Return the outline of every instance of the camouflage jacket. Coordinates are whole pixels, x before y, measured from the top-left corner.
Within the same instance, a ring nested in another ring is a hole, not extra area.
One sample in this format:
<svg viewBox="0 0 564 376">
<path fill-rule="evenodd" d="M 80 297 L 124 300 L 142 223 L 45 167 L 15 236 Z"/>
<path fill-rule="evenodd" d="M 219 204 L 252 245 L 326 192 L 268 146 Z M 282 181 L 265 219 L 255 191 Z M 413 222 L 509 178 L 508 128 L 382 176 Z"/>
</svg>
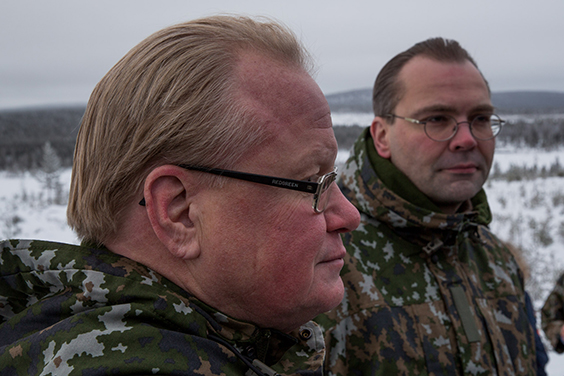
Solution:
<svg viewBox="0 0 564 376">
<path fill-rule="evenodd" d="M 321 329 L 313 322 L 306 323 L 299 329 L 289 334 L 258 328 L 251 324 L 235 320 L 207 306 L 168 280 L 142 265 L 106 250 L 50 242 L 13 240 L 0 243 L 0 375 L 256 375 L 245 362 L 253 362 L 264 375 L 284 374 L 291 375 L 321 375 L 325 351 Z"/>
<path fill-rule="evenodd" d="M 564 324 L 564 274 L 559 277 L 553 290 L 546 300 L 541 312 L 542 328 L 555 351 L 559 353 L 564 353 L 564 344 L 561 339 L 560 333 L 561 329 Z"/>
<path fill-rule="evenodd" d="M 324 327 L 328 352 L 325 369 L 332 375 L 534 375 L 536 366 L 533 332 L 527 318 L 521 274 L 513 257 L 503 244 L 486 227 L 491 217 L 484 192 L 479 193 L 480 200 L 472 200 L 473 209 L 464 213 L 448 215 L 430 211 L 412 204 L 388 189 L 377 176 L 367 154 L 366 131 L 356 143 L 342 173 L 340 184 L 342 191 L 361 213 L 361 225 L 343 238 L 348 254 L 342 273 L 346 291 L 342 302 L 336 309 L 315 319 Z"/>
</svg>

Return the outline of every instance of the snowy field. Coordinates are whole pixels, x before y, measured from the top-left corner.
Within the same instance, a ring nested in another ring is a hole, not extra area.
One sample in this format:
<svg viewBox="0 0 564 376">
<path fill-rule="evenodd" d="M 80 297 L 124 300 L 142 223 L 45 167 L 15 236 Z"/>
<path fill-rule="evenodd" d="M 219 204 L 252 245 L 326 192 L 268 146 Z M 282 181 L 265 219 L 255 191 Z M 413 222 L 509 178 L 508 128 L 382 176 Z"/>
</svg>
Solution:
<svg viewBox="0 0 564 376">
<path fill-rule="evenodd" d="M 485 185 L 494 218 L 491 228 L 500 238 L 510 241 L 523 250 L 530 267 L 532 276 L 527 285 L 537 309 L 541 307 L 557 276 L 564 268 L 564 177 L 553 177 L 544 179 L 513 181 L 490 180 Z M 67 225 L 65 215 L 66 209 L 64 205 L 49 204 L 49 195 L 39 181 L 29 173 L 21 174 L 10 174 L 0 171 L 0 239 L 11 238 L 31 238 L 73 243 L 77 243 L 77 239 Z M 564 162 L 564 150 L 547 152 L 535 150 L 517 150 L 509 148 L 500 148 L 496 153 L 494 161 L 500 171 L 506 171 L 511 165 L 549 167 L 559 161 Z M 564 353 L 561 357 L 550 350 L 549 376 L 560 376 L 564 374 Z M 60 173 L 60 180 L 66 195 L 69 186 L 70 170 L 65 170 Z M 340 151 L 339 161 L 344 161 L 347 155 L 347 151 Z"/>
</svg>

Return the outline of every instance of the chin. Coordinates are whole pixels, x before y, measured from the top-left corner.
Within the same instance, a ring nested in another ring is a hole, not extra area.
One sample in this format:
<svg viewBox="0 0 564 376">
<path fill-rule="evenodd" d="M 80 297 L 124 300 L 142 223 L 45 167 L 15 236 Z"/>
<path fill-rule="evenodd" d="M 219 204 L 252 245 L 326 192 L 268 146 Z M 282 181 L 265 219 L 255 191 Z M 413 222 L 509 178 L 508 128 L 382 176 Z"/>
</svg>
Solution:
<svg viewBox="0 0 564 376">
<path fill-rule="evenodd" d="M 442 197 L 438 197 L 438 201 L 458 202 L 460 203 L 472 198 L 482 189 L 482 185 L 472 182 L 459 182 L 456 184 L 454 184 L 450 187 L 451 189 L 443 194 Z"/>
<path fill-rule="evenodd" d="M 341 303 L 344 296 L 344 286 L 342 281 L 339 276 L 339 282 L 329 289 L 325 290 L 326 291 L 325 298 L 320 306 L 320 312 L 318 313 L 323 313 L 329 311 L 337 306 Z M 332 293 L 328 294 L 329 291 L 332 291 Z"/>
</svg>

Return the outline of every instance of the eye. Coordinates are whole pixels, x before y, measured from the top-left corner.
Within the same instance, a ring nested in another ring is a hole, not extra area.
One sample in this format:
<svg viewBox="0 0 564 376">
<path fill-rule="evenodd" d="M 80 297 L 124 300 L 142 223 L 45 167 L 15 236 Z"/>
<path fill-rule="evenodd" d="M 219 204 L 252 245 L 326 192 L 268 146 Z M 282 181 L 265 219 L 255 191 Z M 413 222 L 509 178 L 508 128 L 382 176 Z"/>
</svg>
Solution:
<svg viewBox="0 0 564 376">
<path fill-rule="evenodd" d="M 433 125 L 437 125 L 446 124 L 450 122 L 450 118 L 444 115 L 435 115 L 427 117 L 423 120 L 424 122 L 429 123 Z"/>
<path fill-rule="evenodd" d="M 477 115 L 471 120 L 475 123 L 487 123 L 490 121 L 491 115 L 487 115 L 482 114 L 478 115 Z"/>
</svg>

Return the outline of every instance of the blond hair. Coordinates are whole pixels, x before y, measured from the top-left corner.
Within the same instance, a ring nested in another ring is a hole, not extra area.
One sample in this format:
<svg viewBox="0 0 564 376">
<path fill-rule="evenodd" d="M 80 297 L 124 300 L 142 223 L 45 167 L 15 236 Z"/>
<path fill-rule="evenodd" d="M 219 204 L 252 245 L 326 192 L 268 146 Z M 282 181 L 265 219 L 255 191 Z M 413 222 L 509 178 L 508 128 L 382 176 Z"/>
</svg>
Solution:
<svg viewBox="0 0 564 376">
<path fill-rule="evenodd" d="M 292 32 L 282 25 L 271 20 L 232 16 L 213 16 L 175 25 L 154 33 L 132 49 L 110 70 L 96 86 L 89 100 L 76 141 L 67 218 L 80 239 L 99 244 L 117 233 L 125 207 L 140 194 L 147 174 L 158 165 L 183 163 L 226 168 L 234 165 L 246 151 L 261 140 L 260 125 L 244 107 L 238 104 L 233 94 L 234 82 L 233 72 L 239 55 L 245 51 L 257 52 L 289 65 L 310 72 L 312 67 L 310 57 Z"/>
</svg>

